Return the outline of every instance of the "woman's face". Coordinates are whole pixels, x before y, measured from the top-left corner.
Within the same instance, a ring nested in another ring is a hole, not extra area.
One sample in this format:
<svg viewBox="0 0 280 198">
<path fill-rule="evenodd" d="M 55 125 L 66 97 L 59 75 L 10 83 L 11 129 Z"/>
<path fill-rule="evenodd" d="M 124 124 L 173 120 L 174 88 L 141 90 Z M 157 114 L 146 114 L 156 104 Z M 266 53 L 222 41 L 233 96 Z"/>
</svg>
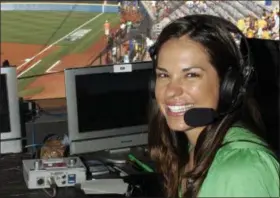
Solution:
<svg viewBox="0 0 280 198">
<path fill-rule="evenodd" d="M 187 110 L 194 107 L 203 107 L 216 109 L 218 104 L 219 94 L 219 80 L 218 75 L 214 67 L 211 65 L 207 51 L 202 45 L 194 41 L 190 40 L 187 36 L 182 36 L 184 37 L 170 39 L 162 45 L 158 55 L 158 64 L 156 70 L 156 76 L 157 74 L 155 92 L 157 102 L 162 113 L 165 117 L 168 125 L 171 130 L 178 131 L 185 131 L 190 128 L 184 121 L 184 115 Z"/>
</svg>

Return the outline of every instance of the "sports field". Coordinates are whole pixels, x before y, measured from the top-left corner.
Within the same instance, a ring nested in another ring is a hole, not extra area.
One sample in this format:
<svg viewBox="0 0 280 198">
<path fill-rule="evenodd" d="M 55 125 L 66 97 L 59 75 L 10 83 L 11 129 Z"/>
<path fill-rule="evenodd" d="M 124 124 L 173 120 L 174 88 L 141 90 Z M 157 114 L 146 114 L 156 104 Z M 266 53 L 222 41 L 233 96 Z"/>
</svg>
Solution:
<svg viewBox="0 0 280 198">
<path fill-rule="evenodd" d="M 48 72 L 56 72 L 68 67 L 73 67 L 84 66 L 90 63 L 99 53 L 105 46 L 106 42 L 104 36 L 103 24 L 107 20 L 111 23 L 111 27 L 117 26 L 120 22 L 118 13 L 100 13 L 69 11 L 1 11 L 1 60 L 8 59 L 12 65 L 16 65 L 19 79 L 19 90 L 20 96 L 35 94 L 44 91 L 44 86 L 39 86 L 31 88 L 28 86 L 37 78 L 21 79 L 19 78 L 41 74 Z"/>
</svg>

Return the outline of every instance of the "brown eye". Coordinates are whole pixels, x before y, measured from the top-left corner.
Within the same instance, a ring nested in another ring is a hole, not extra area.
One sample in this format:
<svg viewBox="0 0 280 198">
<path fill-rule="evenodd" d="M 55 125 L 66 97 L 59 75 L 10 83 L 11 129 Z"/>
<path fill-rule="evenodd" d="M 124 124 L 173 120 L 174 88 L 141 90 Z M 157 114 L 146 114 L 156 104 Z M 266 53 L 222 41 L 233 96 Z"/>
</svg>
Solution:
<svg viewBox="0 0 280 198">
<path fill-rule="evenodd" d="M 158 78 L 165 78 L 169 76 L 165 73 L 157 73 L 156 76 Z"/>
<path fill-rule="evenodd" d="M 186 76 L 188 78 L 196 78 L 201 76 L 197 73 L 191 72 L 192 73 L 187 73 Z"/>
</svg>

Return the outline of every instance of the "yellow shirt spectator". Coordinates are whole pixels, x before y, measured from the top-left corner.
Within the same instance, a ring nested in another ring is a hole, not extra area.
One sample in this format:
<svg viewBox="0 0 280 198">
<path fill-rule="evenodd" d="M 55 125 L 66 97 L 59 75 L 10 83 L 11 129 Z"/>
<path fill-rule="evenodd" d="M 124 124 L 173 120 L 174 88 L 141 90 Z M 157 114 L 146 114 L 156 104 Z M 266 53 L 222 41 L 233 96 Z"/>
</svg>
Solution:
<svg viewBox="0 0 280 198">
<path fill-rule="evenodd" d="M 267 26 L 267 22 L 263 19 L 259 19 L 258 22 L 258 26 L 259 28 L 263 28 Z"/>
<path fill-rule="evenodd" d="M 278 11 L 279 13 L 279 7 L 275 7 L 273 10 L 273 12 L 275 15 Z"/>
<path fill-rule="evenodd" d="M 139 44 L 138 48 L 138 52 L 141 52 L 142 48 Z"/>
<path fill-rule="evenodd" d="M 245 35 L 249 38 L 254 38 L 255 31 L 251 29 L 248 29 L 247 31 L 247 35 Z"/>
<path fill-rule="evenodd" d="M 264 29 L 262 36 L 263 39 L 270 39 L 270 35 L 269 31 L 265 30 Z"/>
<path fill-rule="evenodd" d="M 138 43 L 135 43 L 135 47 L 134 45 L 135 49 L 135 51 L 138 51 L 138 46 L 139 48 Z"/>
<path fill-rule="evenodd" d="M 242 31 L 244 31 L 245 27 L 245 23 L 244 19 L 239 19 L 237 23 L 237 27 Z"/>
</svg>

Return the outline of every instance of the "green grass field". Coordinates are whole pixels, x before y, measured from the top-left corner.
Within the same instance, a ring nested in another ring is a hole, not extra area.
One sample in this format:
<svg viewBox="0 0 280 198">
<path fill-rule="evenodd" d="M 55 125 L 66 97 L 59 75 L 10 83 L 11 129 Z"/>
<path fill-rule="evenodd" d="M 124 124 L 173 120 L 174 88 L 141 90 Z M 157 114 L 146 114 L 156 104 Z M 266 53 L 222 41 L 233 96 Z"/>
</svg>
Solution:
<svg viewBox="0 0 280 198">
<path fill-rule="evenodd" d="M 50 45 L 68 34 L 72 31 L 95 17 L 100 13 L 83 12 L 57 11 L 3 11 L 1 14 L 1 42 L 6 42 L 30 44 L 40 44 L 46 46 Z M 85 51 L 97 41 L 104 33 L 103 25 L 106 19 L 110 22 L 112 27 L 119 23 L 119 15 L 116 13 L 103 13 L 103 14 L 82 27 L 81 29 L 91 29 L 91 31 L 79 40 L 73 41 L 67 41 L 63 39 L 56 44 L 60 48 L 46 57 L 36 66 L 21 76 L 23 77 L 42 74 L 54 63 L 65 55 L 73 53 L 81 53 Z M 22 92 L 29 83 L 33 82 L 34 78 L 26 79 L 19 80 L 19 91 Z"/>
</svg>

